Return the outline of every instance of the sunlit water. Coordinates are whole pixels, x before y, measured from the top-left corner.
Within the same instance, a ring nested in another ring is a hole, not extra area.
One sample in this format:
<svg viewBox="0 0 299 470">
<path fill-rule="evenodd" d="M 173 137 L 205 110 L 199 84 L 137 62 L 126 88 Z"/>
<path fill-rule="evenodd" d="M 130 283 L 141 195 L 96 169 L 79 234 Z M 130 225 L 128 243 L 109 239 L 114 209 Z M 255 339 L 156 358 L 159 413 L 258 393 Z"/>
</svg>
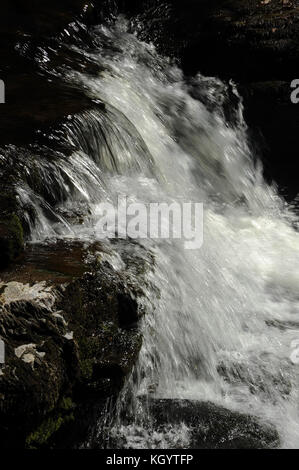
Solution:
<svg viewBox="0 0 299 470">
<path fill-rule="evenodd" d="M 51 190 L 61 193 L 61 202 L 51 206 L 25 186 L 18 188 L 23 203 L 33 204 L 37 219 L 35 223 L 28 217 L 33 241 L 61 237 L 90 241 L 98 238 L 99 203 L 105 201 L 116 202 L 118 195 L 126 195 L 129 202 L 204 202 L 204 244 L 200 250 L 188 251 L 180 240 L 145 240 L 139 241 L 153 257 L 153 268 L 142 279 L 147 310 L 142 326 L 144 341 L 136 371 L 128 386 L 133 395 L 208 400 L 236 410 L 250 413 L 276 424 L 284 447 L 298 447 L 299 437 L 299 367 L 290 360 L 292 340 L 299 339 L 299 240 L 295 217 L 273 188 L 264 182 L 260 165 L 255 164 L 248 146 L 246 128 L 242 115 L 242 104 L 233 85 L 225 85 L 216 79 L 199 76 L 187 82 L 180 70 L 158 55 L 153 46 L 142 43 L 133 35 L 126 32 L 125 22 L 121 19 L 114 28 L 97 28 L 94 32 L 95 48 L 79 52 L 90 55 L 100 65 L 98 77 L 71 72 L 67 79 L 81 85 L 95 101 L 95 109 L 72 120 L 63 127 L 65 137 L 76 149 L 71 156 L 48 162 L 40 160 L 38 169 Z M 165 429 L 162 437 L 154 433 L 149 436 L 144 425 L 150 418 L 139 403 L 136 422 L 120 423 L 111 432 L 122 434 L 127 447 L 167 446 L 188 445 L 188 429 L 183 426 Z M 225 119 L 223 108 L 229 99 L 229 94 L 234 94 L 239 104 L 229 125 Z M 77 223 L 69 214 L 81 214 L 85 223 Z M 123 262 L 117 262 L 114 269 L 123 269 Z"/>
</svg>

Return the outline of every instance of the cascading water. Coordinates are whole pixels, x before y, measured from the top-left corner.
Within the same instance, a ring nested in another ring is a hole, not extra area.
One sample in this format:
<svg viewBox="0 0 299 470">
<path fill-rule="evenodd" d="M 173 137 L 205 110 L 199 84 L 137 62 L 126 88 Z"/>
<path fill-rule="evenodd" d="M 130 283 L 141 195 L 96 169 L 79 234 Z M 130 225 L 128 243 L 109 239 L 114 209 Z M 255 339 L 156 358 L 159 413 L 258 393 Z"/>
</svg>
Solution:
<svg viewBox="0 0 299 470">
<path fill-rule="evenodd" d="M 111 432 L 125 447 L 188 446 L 188 428 L 183 425 L 165 428 L 163 435 L 156 435 L 149 427 L 150 415 L 144 397 L 177 398 L 211 401 L 229 408 L 252 414 L 273 423 L 279 431 L 282 446 L 297 447 L 299 436 L 299 398 L 298 367 L 290 359 L 292 341 L 299 338 L 299 297 L 298 293 L 299 267 L 296 255 L 299 249 L 299 235 L 296 229 L 296 218 L 273 188 L 264 183 L 260 166 L 254 162 L 248 146 L 241 101 L 230 123 L 225 119 L 224 107 L 228 105 L 229 93 L 237 94 L 233 85 L 227 86 L 216 79 L 199 76 L 186 83 L 181 71 L 157 54 L 153 46 L 145 44 L 126 31 L 126 22 L 120 19 L 114 27 L 98 27 L 93 32 L 94 49 L 76 49 L 99 65 L 98 77 L 72 71 L 66 78 L 85 88 L 95 103 L 95 109 L 78 116 L 64 125 L 62 137 L 74 149 L 70 157 L 59 153 L 51 161 L 39 159 L 36 170 L 45 182 L 44 192 L 49 193 L 55 188 L 56 195 L 52 203 L 30 189 L 30 161 L 28 165 L 28 184 L 17 188 L 24 207 L 32 206 L 27 216 L 32 241 L 59 238 L 74 238 L 89 242 L 98 238 L 99 203 L 105 201 L 116 203 L 118 195 L 128 196 L 128 202 L 204 202 L 204 244 L 200 250 L 188 251 L 180 240 L 139 240 L 154 260 L 153 269 L 146 274 L 142 281 L 148 313 L 144 318 L 142 327 L 144 339 L 139 362 L 119 406 L 120 416 L 127 410 L 127 419 L 116 422 Z M 128 393 L 132 393 L 134 418 L 130 416 L 127 399 Z M 115 243 L 116 256 L 121 259 L 122 254 Z M 117 262 L 114 269 L 123 269 L 122 262 Z M 128 251 L 132 243 L 127 239 Z"/>
</svg>

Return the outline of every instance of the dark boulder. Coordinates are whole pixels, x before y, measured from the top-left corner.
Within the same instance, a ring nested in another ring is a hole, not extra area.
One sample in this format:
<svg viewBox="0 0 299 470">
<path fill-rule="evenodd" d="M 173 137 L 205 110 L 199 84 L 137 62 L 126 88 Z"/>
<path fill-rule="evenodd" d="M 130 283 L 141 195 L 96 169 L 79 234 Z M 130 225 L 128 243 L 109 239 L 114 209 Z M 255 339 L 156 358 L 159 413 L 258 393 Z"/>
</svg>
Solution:
<svg viewBox="0 0 299 470">
<path fill-rule="evenodd" d="M 279 442 L 278 432 L 269 424 L 259 421 L 254 417 L 236 412 L 211 403 L 186 400 L 176 400 L 168 399 L 154 400 L 149 400 L 149 410 L 154 420 L 154 428 L 158 429 L 170 424 L 177 425 L 184 423 L 190 429 L 190 439 L 189 448 L 194 449 L 252 449 L 273 448 L 278 446 Z"/>
</svg>

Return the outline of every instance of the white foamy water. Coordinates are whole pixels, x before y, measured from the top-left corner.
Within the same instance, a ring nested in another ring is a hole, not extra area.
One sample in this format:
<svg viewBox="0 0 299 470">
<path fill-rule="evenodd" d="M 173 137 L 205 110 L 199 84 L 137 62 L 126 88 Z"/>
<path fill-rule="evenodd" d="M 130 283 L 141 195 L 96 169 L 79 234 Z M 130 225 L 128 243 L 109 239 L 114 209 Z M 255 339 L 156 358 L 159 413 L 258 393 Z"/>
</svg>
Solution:
<svg viewBox="0 0 299 470">
<path fill-rule="evenodd" d="M 99 28 L 93 33 L 98 46 L 92 51 L 85 52 L 102 66 L 97 77 L 72 72 L 68 78 L 86 88 L 91 97 L 105 104 L 105 110 L 100 107 L 79 117 L 65 126 L 65 134 L 76 149 L 71 157 L 58 159 L 51 170 L 65 198 L 50 210 L 40 198 L 28 193 L 28 188 L 20 188 L 19 193 L 24 203 L 30 196 L 38 216 L 37 223 L 31 224 L 33 240 L 55 237 L 75 238 L 91 240 L 97 239 L 98 204 L 103 201 L 116 202 L 118 195 L 127 195 L 129 202 L 204 202 L 204 244 L 200 250 L 188 251 L 180 240 L 140 241 L 154 257 L 154 269 L 147 274 L 146 304 L 149 312 L 143 321 L 144 342 L 133 386 L 133 394 L 167 398 L 187 398 L 212 401 L 232 409 L 250 413 L 271 422 L 279 429 L 282 447 L 298 447 L 299 437 L 299 366 L 290 361 L 292 340 L 299 339 L 299 235 L 296 229 L 296 218 L 274 190 L 264 182 L 260 165 L 255 164 L 249 149 L 241 102 L 233 124 L 226 123 L 222 105 L 228 98 L 227 86 L 216 79 L 199 76 L 187 83 L 181 71 L 159 56 L 153 47 L 140 42 L 126 31 L 124 22 L 120 21 L 115 28 Z M 148 436 L 140 418 L 138 424 L 123 425 L 117 430 L 128 439 L 126 447 L 173 446 L 180 431 L 183 435 L 181 442 L 187 442 L 188 429 L 167 428 L 162 436 Z M 83 214 L 84 222 L 67 221 L 64 212 Z M 121 261 L 115 269 L 123 269 Z"/>
</svg>

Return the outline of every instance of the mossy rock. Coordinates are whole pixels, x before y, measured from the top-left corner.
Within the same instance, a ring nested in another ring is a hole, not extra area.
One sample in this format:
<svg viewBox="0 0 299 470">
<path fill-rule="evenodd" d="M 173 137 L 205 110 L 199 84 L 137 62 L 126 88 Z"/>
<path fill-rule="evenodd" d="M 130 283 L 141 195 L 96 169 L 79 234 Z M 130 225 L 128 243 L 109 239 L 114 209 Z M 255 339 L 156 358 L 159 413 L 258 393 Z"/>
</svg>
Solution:
<svg viewBox="0 0 299 470">
<path fill-rule="evenodd" d="M 61 430 L 64 426 L 68 425 L 73 422 L 74 422 L 75 418 L 74 413 L 75 405 L 70 397 L 64 397 L 61 401 L 58 407 L 58 411 L 51 416 L 47 417 L 38 427 L 27 436 L 26 441 L 26 448 L 33 449 L 47 448 L 51 446 L 51 441 L 55 436 L 57 432 Z"/>
<path fill-rule="evenodd" d="M 6 346 L 6 361 L 0 375 L 0 438 L 4 448 L 71 448 L 85 440 L 103 409 L 107 400 L 115 401 L 137 361 L 142 343 L 142 337 L 137 325 L 140 315 L 138 309 L 137 295 L 126 276 L 115 271 L 109 263 L 85 262 L 99 253 L 100 245 L 83 250 L 76 243 L 67 245 L 56 244 L 43 251 L 40 246 L 30 247 L 43 257 L 43 271 L 34 268 L 34 256 L 32 252 L 21 257 L 13 266 L 2 273 L 0 284 L 0 336 Z M 56 271 L 58 253 L 61 259 L 68 259 L 73 276 L 60 276 Z M 83 275 L 78 266 L 80 259 L 85 271 Z M 72 271 L 75 263 L 76 269 Z"/>
</svg>

